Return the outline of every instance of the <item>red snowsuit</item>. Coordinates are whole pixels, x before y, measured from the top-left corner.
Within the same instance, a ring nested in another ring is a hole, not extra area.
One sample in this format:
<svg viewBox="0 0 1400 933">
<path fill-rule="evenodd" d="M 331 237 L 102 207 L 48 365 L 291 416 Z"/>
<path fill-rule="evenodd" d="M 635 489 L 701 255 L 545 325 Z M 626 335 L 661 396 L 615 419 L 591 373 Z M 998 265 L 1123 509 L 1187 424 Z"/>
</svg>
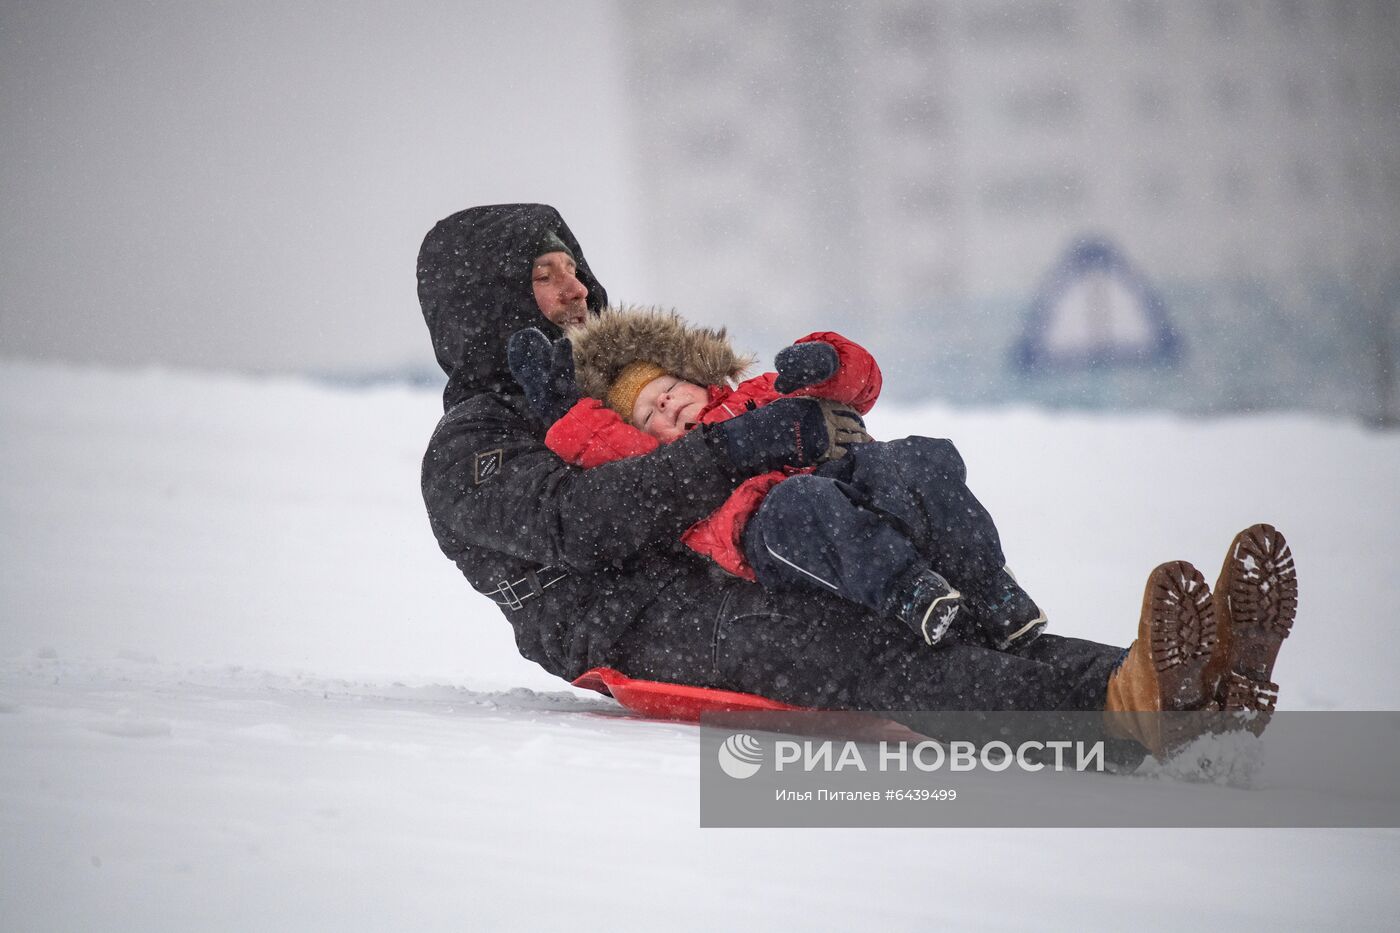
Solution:
<svg viewBox="0 0 1400 933">
<path fill-rule="evenodd" d="M 584 397 L 547 431 L 546 446 L 567 462 L 585 468 L 652 452 L 661 442 L 629 424 L 598 400 Z M 772 487 L 787 477 L 811 470 L 789 468 L 752 477 L 741 484 L 722 506 L 684 532 L 682 540 L 691 549 L 714 560 L 719 566 L 738 577 L 755 580 L 754 572 L 744 556 L 741 537 L 747 523 Z M 863 348 L 833 332 L 817 332 L 802 338 L 796 343 L 819 341 L 830 344 L 838 354 L 837 372 L 826 381 L 788 393 L 792 396 L 812 396 L 847 404 L 863 415 L 873 407 L 882 386 L 882 375 L 873 357 Z M 698 417 L 697 425 L 721 422 L 782 397 L 773 386 L 777 373 L 767 373 L 745 381 L 734 387 L 708 385 L 709 401 Z"/>
</svg>

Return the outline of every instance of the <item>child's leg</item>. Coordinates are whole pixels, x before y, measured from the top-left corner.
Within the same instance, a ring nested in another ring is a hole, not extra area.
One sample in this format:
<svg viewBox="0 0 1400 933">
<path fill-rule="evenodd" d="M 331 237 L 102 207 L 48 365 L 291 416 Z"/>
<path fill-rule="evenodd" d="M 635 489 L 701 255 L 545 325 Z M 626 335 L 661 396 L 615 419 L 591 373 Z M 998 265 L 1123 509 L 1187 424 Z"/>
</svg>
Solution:
<svg viewBox="0 0 1400 933">
<path fill-rule="evenodd" d="M 761 585 L 771 589 L 828 591 L 883 615 L 901 619 L 933 645 L 943 639 L 961 604 L 957 593 L 927 562 L 896 521 L 862 506 L 858 491 L 847 483 L 813 475 L 801 475 L 784 480 L 772 489 L 748 524 L 744 534 L 745 553 Z"/>
<path fill-rule="evenodd" d="M 850 483 L 864 506 L 880 513 L 906 531 L 907 539 L 924 555 L 924 560 L 962 591 L 991 644 L 1000 649 L 1034 639 L 1046 623 L 1043 613 L 1004 568 L 1005 562 L 998 532 L 990 514 L 966 485 L 966 466 L 953 444 L 946 439 L 911 437 L 889 442 L 854 445 L 847 457 L 822 465 L 817 474 Z"/>
<path fill-rule="evenodd" d="M 843 481 L 854 488 L 863 508 L 881 513 L 885 520 L 897 524 L 924 558 L 959 588 L 970 587 L 1001 570 L 1005 563 L 999 536 L 991 515 L 966 485 L 966 466 L 951 440 L 912 437 L 893 441 L 854 445 L 847 456 L 820 466 L 817 475 Z"/>
</svg>

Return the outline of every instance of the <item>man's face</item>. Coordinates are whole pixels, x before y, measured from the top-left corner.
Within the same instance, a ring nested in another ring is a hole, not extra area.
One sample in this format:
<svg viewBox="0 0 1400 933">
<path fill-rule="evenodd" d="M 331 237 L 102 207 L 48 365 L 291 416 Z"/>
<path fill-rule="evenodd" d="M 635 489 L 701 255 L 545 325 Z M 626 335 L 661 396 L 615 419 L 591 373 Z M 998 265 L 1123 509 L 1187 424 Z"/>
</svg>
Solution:
<svg viewBox="0 0 1400 933">
<path fill-rule="evenodd" d="M 654 378 L 643 387 L 634 404 L 631 424 L 665 444 L 685 434 L 688 424 L 693 424 L 708 401 L 708 391 L 702 387 L 669 374 Z"/>
<path fill-rule="evenodd" d="M 533 293 L 540 311 L 553 323 L 566 330 L 584 323 L 588 315 L 587 301 L 588 289 L 577 277 L 575 261 L 565 252 L 549 252 L 538 257 L 533 261 L 532 273 Z"/>
</svg>

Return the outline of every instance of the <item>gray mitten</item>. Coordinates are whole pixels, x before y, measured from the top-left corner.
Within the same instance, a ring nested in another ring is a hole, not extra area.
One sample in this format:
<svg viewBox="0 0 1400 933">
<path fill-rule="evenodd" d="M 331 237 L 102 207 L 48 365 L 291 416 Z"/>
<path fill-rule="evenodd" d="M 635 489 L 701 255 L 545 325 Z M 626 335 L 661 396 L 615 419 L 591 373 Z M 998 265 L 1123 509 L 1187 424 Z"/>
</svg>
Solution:
<svg viewBox="0 0 1400 933">
<path fill-rule="evenodd" d="M 508 342 L 507 359 L 512 375 L 523 388 L 532 411 L 547 425 L 551 425 L 562 417 L 582 397 L 576 382 L 572 347 L 568 338 L 562 337 L 552 342 L 543 332 L 536 328 L 526 328 L 513 333 Z"/>
<path fill-rule="evenodd" d="M 785 394 L 823 382 L 835 375 L 839 366 L 839 357 L 835 348 L 828 343 L 819 340 L 791 345 L 779 352 L 775 358 L 777 374 L 774 387 L 779 392 Z"/>
</svg>

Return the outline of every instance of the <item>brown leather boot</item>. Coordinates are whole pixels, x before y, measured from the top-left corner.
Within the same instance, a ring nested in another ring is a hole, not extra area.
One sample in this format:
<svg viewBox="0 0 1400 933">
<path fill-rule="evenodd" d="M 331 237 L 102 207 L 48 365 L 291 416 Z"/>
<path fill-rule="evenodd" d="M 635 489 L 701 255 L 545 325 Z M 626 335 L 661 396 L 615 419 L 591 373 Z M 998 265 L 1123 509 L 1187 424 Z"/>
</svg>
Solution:
<svg viewBox="0 0 1400 933">
<path fill-rule="evenodd" d="M 1209 589 L 1200 573 L 1187 561 L 1163 563 L 1150 574 L 1146 586 L 1137 637 L 1120 666 L 1109 678 L 1104 717 L 1110 735 L 1136 740 L 1161 761 L 1194 737 L 1204 727 L 1191 717 L 1163 716 L 1158 714 L 1204 709 L 1214 698 L 1206 682 L 1206 668 L 1218 638 L 1216 615 Z"/>
<path fill-rule="evenodd" d="M 1220 644 L 1210 670 L 1219 679 L 1215 697 L 1223 710 L 1243 721 L 1244 727 L 1257 736 L 1263 733 L 1277 702 L 1278 685 L 1272 681 L 1272 670 L 1283 641 L 1289 634 L 1297 611 L 1297 576 L 1291 551 L 1284 536 L 1269 524 L 1256 524 L 1240 532 L 1234 539 L 1224 561 L 1214 593 L 1214 602 L 1220 629 Z"/>
</svg>

